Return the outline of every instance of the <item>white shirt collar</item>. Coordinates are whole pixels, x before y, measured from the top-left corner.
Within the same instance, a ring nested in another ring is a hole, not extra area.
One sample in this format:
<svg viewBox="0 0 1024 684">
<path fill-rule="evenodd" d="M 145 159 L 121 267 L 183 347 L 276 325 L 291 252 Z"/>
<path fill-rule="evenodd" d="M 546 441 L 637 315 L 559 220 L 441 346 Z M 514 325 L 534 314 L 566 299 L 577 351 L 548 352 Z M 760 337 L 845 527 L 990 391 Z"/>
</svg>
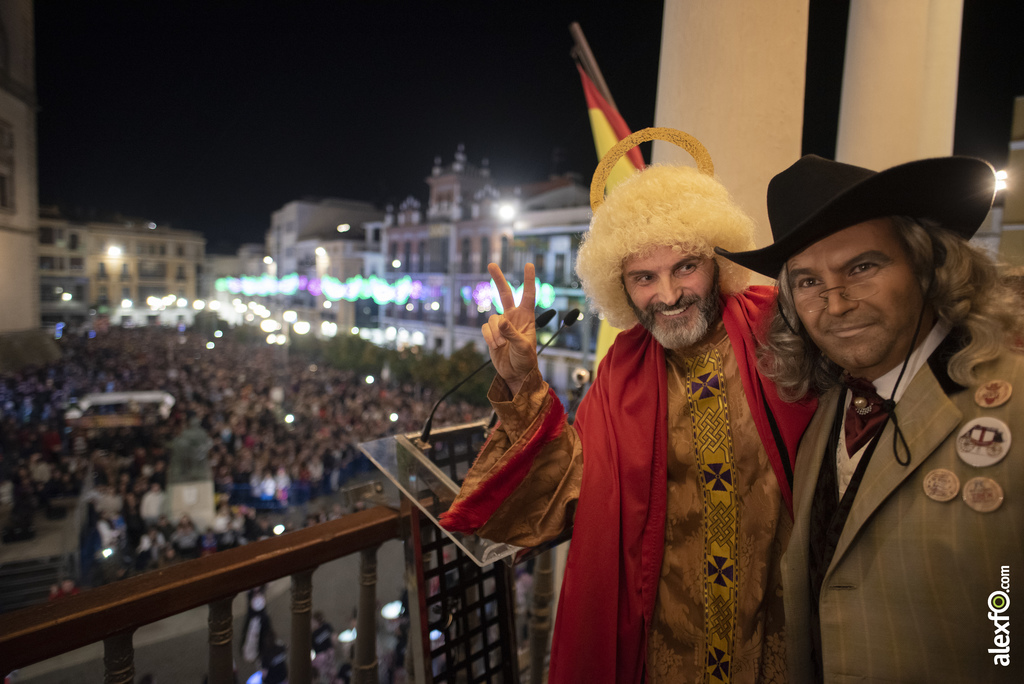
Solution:
<svg viewBox="0 0 1024 684">
<path fill-rule="evenodd" d="M 939 345 L 946 337 L 952 329 L 947 323 L 940 321 L 935 324 L 926 338 L 911 355 L 905 371 L 893 399 L 898 402 L 916 374 Z M 889 399 L 903 365 L 902 361 L 901 363 L 878 378 L 873 383 L 877 392 L 883 399 Z"/>
</svg>

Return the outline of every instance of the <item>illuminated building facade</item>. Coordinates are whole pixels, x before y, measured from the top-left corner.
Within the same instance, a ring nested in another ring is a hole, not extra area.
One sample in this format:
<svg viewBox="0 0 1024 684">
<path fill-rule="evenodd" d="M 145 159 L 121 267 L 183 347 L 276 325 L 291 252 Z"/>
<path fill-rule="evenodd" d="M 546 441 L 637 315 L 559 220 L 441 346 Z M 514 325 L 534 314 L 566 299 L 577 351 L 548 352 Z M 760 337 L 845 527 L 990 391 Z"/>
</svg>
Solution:
<svg viewBox="0 0 1024 684">
<path fill-rule="evenodd" d="M 189 324 L 193 322 L 205 255 L 205 239 L 199 232 L 175 229 L 144 220 L 124 219 L 109 221 L 74 221 L 61 216 L 56 210 L 48 208 L 40 214 L 38 229 L 38 257 L 41 317 L 44 323 L 96 324 L 96 316 L 112 325 Z"/>
<path fill-rule="evenodd" d="M 395 286 L 407 280 L 414 286 L 410 298 L 398 297 L 382 306 L 379 330 L 368 333 L 379 343 L 399 346 L 418 345 L 447 355 L 469 343 L 483 354 L 487 353 L 479 328 L 497 308 L 487 271 L 487 263 L 498 262 L 513 288 L 520 287 L 525 262 L 535 263 L 538 282 L 538 308 L 556 308 L 560 317 L 573 307 L 586 314 L 585 296 L 574 278 L 575 255 L 583 233 L 590 223 L 589 192 L 572 176 L 561 176 L 539 183 L 500 189 L 492 180 L 485 160 L 479 167 L 469 163 L 460 145 L 451 164 L 443 167 L 437 158 L 427 182 L 431 190 L 425 212 L 413 198 L 387 212 L 383 250 L 387 282 Z M 541 370 L 557 391 L 569 389 L 571 375 L 577 367 L 590 367 L 598 320 L 588 313 L 582 321 L 564 332 L 540 359 Z M 558 327 L 558 318 L 537 334 L 542 344 Z"/>
<path fill-rule="evenodd" d="M 327 198 L 326 199 L 293 201 L 274 212 L 266 240 L 267 254 L 270 258 L 266 272 L 288 282 L 272 299 L 275 309 L 296 311 L 299 319 L 311 323 L 315 334 L 322 332 L 331 337 L 338 329 L 347 330 L 356 325 L 358 308 L 354 302 L 333 301 L 323 296 L 316 284 L 326 277 L 342 280 L 362 275 L 368 254 L 370 259 L 379 254 L 382 212 L 369 203 L 345 199 Z"/>
<path fill-rule="evenodd" d="M 264 244 L 244 244 L 234 257 L 219 257 L 211 262 L 213 270 L 204 293 L 217 308 L 219 317 L 232 324 L 257 323 L 272 317 L 285 329 L 310 330 L 316 335 L 329 337 L 359 325 L 377 325 L 377 307 L 369 298 L 337 296 L 339 284 L 354 279 L 361 279 L 369 268 L 382 271 L 381 239 L 383 212 L 366 202 L 327 198 L 291 201 L 273 213 Z M 286 327 L 282 317 L 285 311 L 293 312 L 299 326 Z"/>
<path fill-rule="evenodd" d="M 0 4 L 0 312 L 0 334 L 37 330 L 39 326 L 39 299 L 33 296 L 25 296 L 26 283 L 36 283 L 36 234 L 38 211 L 36 133 L 36 109 L 33 3 L 29 0 L 3 0 Z"/>
</svg>

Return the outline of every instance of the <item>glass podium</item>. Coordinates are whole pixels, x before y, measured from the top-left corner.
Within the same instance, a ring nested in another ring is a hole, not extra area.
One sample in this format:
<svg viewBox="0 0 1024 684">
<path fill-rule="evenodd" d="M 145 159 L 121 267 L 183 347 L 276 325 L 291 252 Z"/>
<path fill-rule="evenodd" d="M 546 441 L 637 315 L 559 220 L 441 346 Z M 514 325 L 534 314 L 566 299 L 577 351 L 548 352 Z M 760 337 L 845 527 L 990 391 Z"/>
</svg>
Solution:
<svg viewBox="0 0 1024 684">
<path fill-rule="evenodd" d="M 450 506 L 458 494 L 462 480 L 486 439 L 487 420 L 462 425 L 438 429 L 431 434 L 429 444 L 420 443 L 418 434 L 397 435 L 359 444 L 358 448 L 402 493 L 421 512 L 426 516 L 460 549 L 481 568 L 502 559 L 511 564 L 523 549 L 517 546 L 489 541 L 474 535 L 464 535 L 441 528 L 438 519 Z"/>
</svg>

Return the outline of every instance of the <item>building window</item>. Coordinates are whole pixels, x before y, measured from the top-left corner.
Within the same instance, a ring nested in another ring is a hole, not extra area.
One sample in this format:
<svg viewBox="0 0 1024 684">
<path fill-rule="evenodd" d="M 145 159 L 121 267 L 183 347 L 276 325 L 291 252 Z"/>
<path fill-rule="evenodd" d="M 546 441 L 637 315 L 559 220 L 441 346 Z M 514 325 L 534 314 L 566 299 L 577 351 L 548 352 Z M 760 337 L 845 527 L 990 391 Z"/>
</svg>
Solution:
<svg viewBox="0 0 1024 684">
<path fill-rule="evenodd" d="M 403 263 L 405 267 L 406 272 L 411 272 L 412 270 L 411 257 L 412 245 L 411 241 L 406 241 L 404 245 L 404 256 Z M 421 264 L 420 265 L 422 269 L 422 252 L 419 256 Z"/>
<path fill-rule="evenodd" d="M 183 257 L 184 255 L 184 246 L 180 244 L 176 246 L 176 253 L 178 257 Z"/>
<path fill-rule="evenodd" d="M 70 257 L 70 269 L 73 271 L 84 271 L 84 259 L 81 257 Z"/>
<path fill-rule="evenodd" d="M 500 267 L 503 272 L 508 273 L 511 269 L 512 259 L 512 255 L 510 241 L 508 237 L 502 237 L 501 244 Z"/>
<path fill-rule="evenodd" d="M 126 262 L 122 264 L 121 279 L 126 280 L 130 278 L 130 271 L 129 264 Z"/>
<path fill-rule="evenodd" d="M 40 226 L 39 231 L 39 244 L 50 245 L 54 244 L 55 241 L 53 228 L 48 226 Z"/>
<path fill-rule="evenodd" d="M 470 273 L 471 271 L 470 265 L 471 251 L 471 241 L 468 237 L 461 240 L 461 273 Z"/>
<path fill-rule="evenodd" d="M 166 244 L 160 244 L 159 247 L 159 255 L 164 256 L 166 255 Z"/>
<path fill-rule="evenodd" d="M 138 261 L 138 274 L 140 278 L 149 279 L 165 279 L 167 275 L 167 267 L 166 263 L 154 261 Z"/>
<path fill-rule="evenodd" d="M 106 278 L 107 274 L 105 262 L 98 262 L 98 278 Z"/>
<path fill-rule="evenodd" d="M 12 209 L 14 204 L 13 199 L 13 176 L 14 156 L 13 152 L 14 142 L 13 127 L 8 123 L 0 120 L 0 208 Z"/>
<path fill-rule="evenodd" d="M 179 265 L 177 269 L 176 279 L 180 281 L 186 280 L 185 266 Z"/>
<path fill-rule="evenodd" d="M 68 248 L 71 250 L 79 250 L 79 235 L 76 231 L 69 234 Z"/>
<path fill-rule="evenodd" d="M 480 239 L 480 255 L 481 253 L 480 270 L 481 273 L 486 273 L 488 264 L 491 260 L 490 236 L 482 236 Z"/>
<path fill-rule="evenodd" d="M 39 270 L 56 270 L 56 258 L 52 256 L 39 256 Z"/>
</svg>

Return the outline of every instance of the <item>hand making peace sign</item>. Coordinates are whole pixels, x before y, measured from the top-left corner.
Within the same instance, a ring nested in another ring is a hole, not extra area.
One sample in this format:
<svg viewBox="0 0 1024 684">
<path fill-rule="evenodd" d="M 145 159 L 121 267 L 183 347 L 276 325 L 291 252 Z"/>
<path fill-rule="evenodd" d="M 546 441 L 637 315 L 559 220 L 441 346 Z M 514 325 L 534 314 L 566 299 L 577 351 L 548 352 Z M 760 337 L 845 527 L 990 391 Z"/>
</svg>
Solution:
<svg viewBox="0 0 1024 684">
<path fill-rule="evenodd" d="M 504 314 L 491 314 L 487 323 L 482 326 L 482 334 L 488 346 L 491 359 L 499 375 L 505 380 L 513 394 L 517 393 L 526 377 L 537 366 L 535 312 L 535 272 L 533 263 L 525 264 L 523 294 L 519 306 L 515 305 L 511 289 L 498 265 L 490 262 L 488 270 L 496 285 Z"/>
</svg>

